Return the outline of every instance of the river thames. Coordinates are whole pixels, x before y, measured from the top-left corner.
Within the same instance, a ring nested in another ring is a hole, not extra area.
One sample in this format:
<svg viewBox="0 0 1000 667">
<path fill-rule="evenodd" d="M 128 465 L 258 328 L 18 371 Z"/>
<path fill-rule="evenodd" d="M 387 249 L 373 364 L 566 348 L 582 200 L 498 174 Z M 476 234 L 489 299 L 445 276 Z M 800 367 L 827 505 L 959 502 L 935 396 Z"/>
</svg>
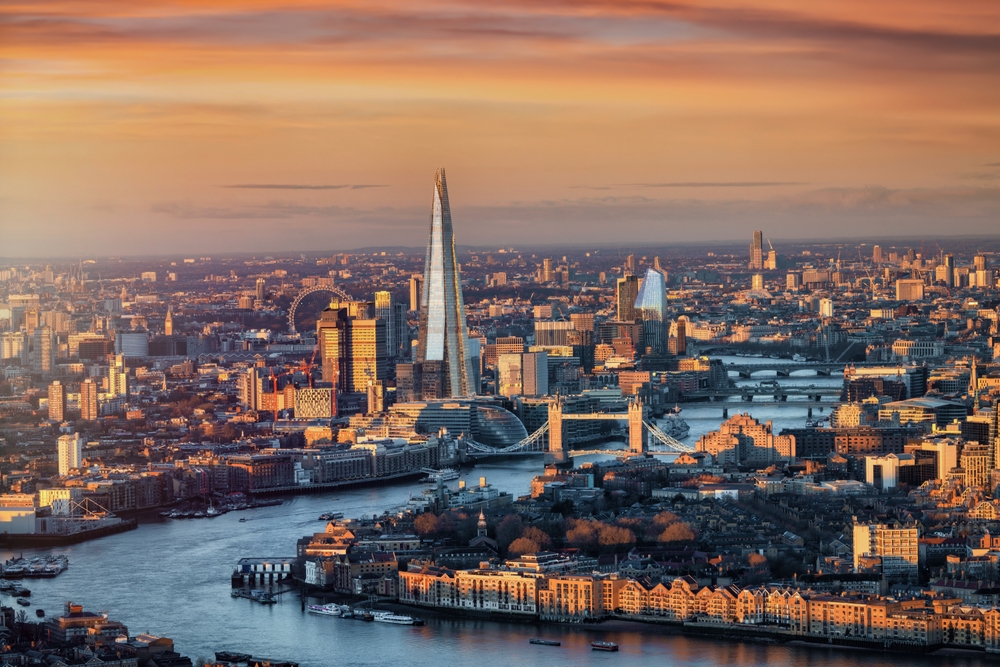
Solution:
<svg viewBox="0 0 1000 667">
<path fill-rule="evenodd" d="M 137 530 L 51 551 L 69 556 L 71 566 L 56 579 L 24 581 L 32 591 L 29 617 L 39 608 L 58 616 L 67 600 L 82 604 L 89 611 L 103 611 L 126 624 L 132 634 L 147 632 L 173 638 L 177 651 L 190 657 L 211 659 L 219 649 L 299 662 L 304 667 L 332 665 L 427 665 L 457 664 L 550 665 L 611 664 L 722 667 L 779 664 L 791 667 L 872 665 L 978 665 L 987 662 L 982 656 L 930 656 L 886 655 L 839 649 L 734 643 L 664 634 L 654 626 L 623 624 L 581 627 L 503 623 L 427 615 L 424 628 L 361 622 L 304 613 L 296 594 L 289 594 L 276 605 L 266 606 L 230 596 L 230 574 L 241 557 L 291 557 L 298 538 L 324 529 L 319 514 L 335 510 L 349 517 L 370 516 L 399 506 L 428 487 L 418 482 L 394 486 L 340 491 L 336 493 L 288 498 L 282 505 L 230 513 L 210 519 L 156 520 L 141 524 Z M 479 464 L 461 474 L 473 486 L 481 475 L 502 490 L 518 496 L 528 492 L 530 478 L 543 470 L 540 456 Z M 688 442 L 719 426 L 722 405 L 685 407 L 682 415 L 691 426 Z M 806 407 L 792 404 L 750 410 L 760 420 L 773 420 L 775 429 L 805 425 Z M 591 652 L 589 642 L 600 639 L 614 641 L 621 646 L 620 654 Z M 782 384 L 838 384 L 840 378 L 782 378 Z M 527 640 L 538 636 L 560 640 L 562 647 L 531 646 Z M 0 552 L 4 559 L 16 554 Z"/>
</svg>

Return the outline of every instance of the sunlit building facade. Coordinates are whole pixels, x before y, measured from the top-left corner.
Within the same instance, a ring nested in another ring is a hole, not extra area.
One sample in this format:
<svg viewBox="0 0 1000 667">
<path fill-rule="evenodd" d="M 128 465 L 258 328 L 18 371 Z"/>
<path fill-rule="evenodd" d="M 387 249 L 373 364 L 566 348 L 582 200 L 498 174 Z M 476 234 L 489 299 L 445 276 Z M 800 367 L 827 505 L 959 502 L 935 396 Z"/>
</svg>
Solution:
<svg viewBox="0 0 1000 667">
<path fill-rule="evenodd" d="M 643 340 L 645 348 L 651 349 L 653 353 L 660 354 L 666 352 L 666 340 L 665 317 L 667 306 L 665 276 L 654 268 L 648 268 L 634 303 L 636 317 L 642 321 Z"/>
<path fill-rule="evenodd" d="M 422 366 L 424 384 L 428 385 L 428 373 L 438 375 L 439 398 L 471 396 L 476 393 L 475 378 L 467 328 L 444 169 L 436 171 L 430 228 L 430 237 L 427 249 L 421 301 L 417 360 Z"/>
</svg>

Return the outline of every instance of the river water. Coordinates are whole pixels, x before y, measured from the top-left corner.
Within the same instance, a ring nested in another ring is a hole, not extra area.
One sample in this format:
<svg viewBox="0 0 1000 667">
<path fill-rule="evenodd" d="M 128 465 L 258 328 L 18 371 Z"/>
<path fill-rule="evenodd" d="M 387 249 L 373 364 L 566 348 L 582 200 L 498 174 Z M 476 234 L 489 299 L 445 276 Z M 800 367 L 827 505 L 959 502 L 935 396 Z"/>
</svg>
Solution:
<svg viewBox="0 0 1000 667">
<path fill-rule="evenodd" d="M 301 662 L 302 667 L 334 665 L 369 665 L 430 666 L 470 664 L 521 666 L 614 664 L 698 667 L 754 667 L 771 663 L 795 667 L 838 667 L 908 665 L 980 665 L 986 662 L 981 656 L 887 656 L 840 649 L 743 644 L 667 635 L 654 626 L 620 624 L 584 628 L 555 625 L 541 626 L 428 616 L 426 627 L 397 626 L 306 614 L 292 593 L 272 607 L 230 597 L 230 574 L 240 557 L 286 557 L 294 555 L 296 539 L 324 529 L 319 514 L 336 510 L 350 517 L 376 514 L 401 505 L 427 487 L 417 482 L 397 486 L 339 491 L 335 501 L 329 494 L 289 498 L 280 506 L 235 512 L 213 518 L 148 522 L 129 532 L 51 551 L 68 555 L 71 567 L 54 580 L 24 580 L 32 592 L 30 618 L 39 607 L 51 615 L 59 614 L 66 600 L 81 604 L 89 611 L 103 611 L 126 624 L 132 634 L 147 632 L 173 638 L 178 651 L 193 658 L 211 658 L 217 649 Z M 462 473 L 471 486 L 482 476 L 505 492 L 526 494 L 530 478 L 542 470 L 541 456 L 481 464 Z M 689 442 L 719 425 L 722 406 L 684 408 L 683 416 L 691 426 Z M 751 410 L 755 417 L 774 420 L 776 429 L 805 424 L 805 408 L 796 405 Z M 589 642 L 600 639 L 614 641 L 622 647 L 619 654 L 591 652 Z M 561 640 L 561 648 L 530 645 L 528 639 L 539 636 Z M 783 378 L 781 383 L 818 382 L 816 378 Z M 820 378 L 827 383 L 840 383 L 839 378 Z M 0 551 L 3 559 L 15 554 Z"/>
</svg>

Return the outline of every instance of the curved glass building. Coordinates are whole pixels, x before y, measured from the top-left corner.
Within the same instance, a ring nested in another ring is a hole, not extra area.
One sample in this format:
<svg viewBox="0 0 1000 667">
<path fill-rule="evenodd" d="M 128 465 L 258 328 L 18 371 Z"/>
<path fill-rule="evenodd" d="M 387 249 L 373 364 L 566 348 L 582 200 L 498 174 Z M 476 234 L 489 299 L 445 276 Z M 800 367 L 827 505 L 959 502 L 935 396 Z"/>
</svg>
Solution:
<svg viewBox="0 0 1000 667">
<path fill-rule="evenodd" d="M 641 319 L 643 327 L 643 344 L 645 348 L 651 348 L 653 353 L 662 354 L 666 352 L 666 338 L 665 319 L 667 307 L 665 275 L 654 268 L 650 267 L 646 272 L 634 304 L 637 318 Z"/>
<path fill-rule="evenodd" d="M 390 412 L 399 415 L 404 415 L 414 420 L 414 424 L 424 433 L 434 433 L 444 426 L 454 436 L 464 435 L 482 444 L 500 448 L 512 445 L 526 438 L 528 434 L 522 422 L 512 413 L 498 406 L 475 400 L 442 400 L 400 403 L 390 406 Z"/>
</svg>

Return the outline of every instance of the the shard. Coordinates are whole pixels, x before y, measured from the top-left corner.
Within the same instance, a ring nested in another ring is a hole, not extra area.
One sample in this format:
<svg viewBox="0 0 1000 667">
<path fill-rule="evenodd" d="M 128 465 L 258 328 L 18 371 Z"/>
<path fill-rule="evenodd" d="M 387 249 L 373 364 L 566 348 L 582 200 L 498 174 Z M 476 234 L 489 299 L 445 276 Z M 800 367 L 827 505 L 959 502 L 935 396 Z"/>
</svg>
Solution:
<svg viewBox="0 0 1000 667">
<path fill-rule="evenodd" d="M 417 361 L 422 367 L 423 399 L 471 396 L 476 393 L 474 369 L 468 334 L 445 177 L 445 169 L 436 170 L 432 206 L 429 242 L 427 246 L 421 304 Z"/>
</svg>

